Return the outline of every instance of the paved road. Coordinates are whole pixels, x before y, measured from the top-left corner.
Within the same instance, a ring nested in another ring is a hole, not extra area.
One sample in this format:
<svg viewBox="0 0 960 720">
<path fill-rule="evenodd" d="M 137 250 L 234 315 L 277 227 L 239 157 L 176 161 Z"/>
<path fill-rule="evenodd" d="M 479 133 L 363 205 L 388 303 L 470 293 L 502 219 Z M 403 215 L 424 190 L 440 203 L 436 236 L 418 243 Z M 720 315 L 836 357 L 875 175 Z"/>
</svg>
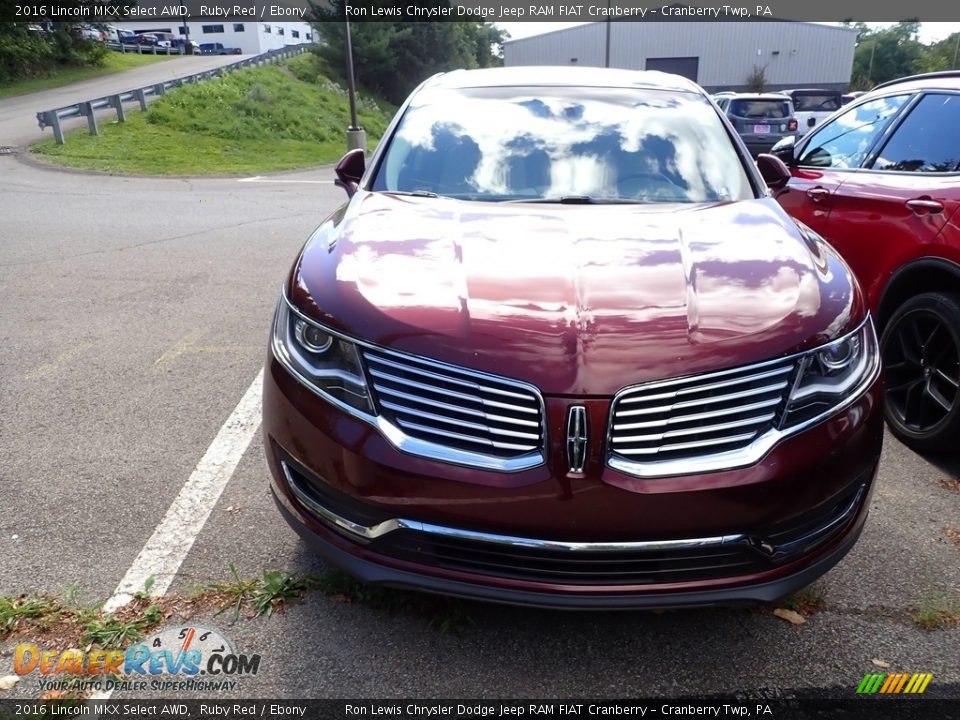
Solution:
<svg viewBox="0 0 960 720">
<path fill-rule="evenodd" d="M 52 129 L 40 130 L 36 118 L 37 112 L 63 106 L 176 78 L 211 69 L 240 60 L 242 56 L 198 56 L 172 57 L 171 58 L 130 70 L 84 81 L 62 87 L 7 98 L 0 100 L 0 146 L 18 147 L 45 137 L 52 137 Z M 65 127 L 83 125 L 86 121 L 81 118 L 65 122 Z M 109 117 L 109 112 L 105 112 L 103 117 Z"/>
<path fill-rule="evenodd" d="M 76 582 L 91 602 L 107 600 L 263 364 L 270 315 L 289 263 L 311 229 L 343 199 L 324 170 L 270 178 L 270 182 L 120 178 L 48 171 L 0 155 L 0 447 L 0 594 L 37 590 L 59 593 Z M 193 620 L 223 627 L 241 650 L 263 654 L 262 673 L 238 687 L 233 695 L 271 697 L 448 696 L 469 697 L 630 696 L 852 688 L 879 658 L 895 670 L 934 672 L 931 694 L 949 682 L 960 697 L 960 628 L 928 633 L 910 624 L 909 609 L 935 587 L 960 594 L 960 550 L 944 536 L 945 525 L 960 525 L 960 497 L 936 482 L 959 472 L 958 462 L 930 462 L 888 438 L 869 525 L 856 549 L 820 583 L 827 607 L 796 627 L 757 610 L 695 610 L 665 613 L 561 613 L 466 603 L 458 606 L 470 619 L 457 635 L 439 633 L 426 613 L 340 602 L 317 594 L 279 616 L 237 622 L 207 613 Z M 282 522 L 270 501 L 262 444 L 257 434 L 243 456 L 175 578 L 173 591 L 188 591 L 202 582 L 227 579 L 230 562 L 248 577 L 273 568 L 300 573 L 323 568 Z M 16 695 L 36 695 L 35 679 L 19 683 Z M 0 640 L 0 677 L 10 670 Z"/>
</svg>

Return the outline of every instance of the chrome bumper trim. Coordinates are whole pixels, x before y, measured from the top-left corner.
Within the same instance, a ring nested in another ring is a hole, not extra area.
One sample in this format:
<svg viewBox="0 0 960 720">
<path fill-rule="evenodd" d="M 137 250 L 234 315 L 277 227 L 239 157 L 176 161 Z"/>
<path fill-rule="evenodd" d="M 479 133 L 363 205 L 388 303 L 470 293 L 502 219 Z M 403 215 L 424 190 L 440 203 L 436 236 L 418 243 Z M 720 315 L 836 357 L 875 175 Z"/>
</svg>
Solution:
<svg viewBox="0 0 960 720">
<path fill-rule="evenodd" d="M 517 547 L 576 552 L 655 551 L 673 549 L 691 549 L 749 542 L 748 536 L 741 534 L 688 539 L 656 541 L 604 542 L 580 542 L 547 540 L 509 536 L 455 528 L 401 518 L 392 518 L 372 526 L 365 526 L 354 522 L 328 509 L 302 489 L 292 475 L 286 462 L 281 460 L 280 464 L 286 481 L 298 501 L 317 515 L 320 519 L 358 539 L 367 541 L 374 540 L 394 531 L 405 529 L 432 535 Z"/>
<path fill-rule="evenodd" d="M 323 505 L 302 488 L 293 476 L 287 463 L 279 459 L 279 464 L 289 487 L 298 501 L 328 525 L 345 533 L 353 539 L 368 542 L 398 530 L 409 530 L 426 534 L 505 546 L 569 552 L 606 553 L 630 551 L 649 552 L 705 548 L 734 545 L 746 545 L 774 561 L 812 549 L 825 541 L 857 514 L 868 490 L 869 482 L 864 482 L 842 511 L 801 537 L 776 546 L 763 538 L 743 533 L 699 538 L 655 541 L 593 542 L 558 541 L 496 534 L 444 526 L 402 518 L 391 518 L 369 527 L 347 519 Z M 275 493 L 288 509 L 294 510 L 289 501 L 279 493 Z"/>
</svg>

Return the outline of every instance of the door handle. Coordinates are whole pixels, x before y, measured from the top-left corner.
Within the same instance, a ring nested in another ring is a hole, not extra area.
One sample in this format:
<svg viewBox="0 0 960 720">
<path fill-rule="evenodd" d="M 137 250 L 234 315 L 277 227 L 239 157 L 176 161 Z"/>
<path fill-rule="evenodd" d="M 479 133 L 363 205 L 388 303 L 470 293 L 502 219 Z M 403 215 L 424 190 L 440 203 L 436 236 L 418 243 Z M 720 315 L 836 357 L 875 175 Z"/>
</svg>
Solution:
<svg viewBox="0 0 960 720">
<path fill-rule="evenodd" d="M 815 202 L 819 202 L 829 195 L 830 191 L 821 186 L 817 186 L 806 191 L 808 197 Z"/>
<path fill-rule="evenodd" d="M 944 208 L 940 202 L 928 197 L 921 197 L 907 200 L 905 204 L 911 211 L 918 215 L 937 214 L 942 212 Z"/>
</svg>

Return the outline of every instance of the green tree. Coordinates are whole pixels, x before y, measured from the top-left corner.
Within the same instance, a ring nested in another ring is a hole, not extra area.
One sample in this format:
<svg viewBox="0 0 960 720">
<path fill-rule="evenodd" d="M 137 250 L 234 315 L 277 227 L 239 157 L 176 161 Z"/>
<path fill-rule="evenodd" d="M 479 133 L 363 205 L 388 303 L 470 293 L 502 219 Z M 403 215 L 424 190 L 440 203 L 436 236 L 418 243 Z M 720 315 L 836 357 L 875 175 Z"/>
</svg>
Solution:
<svg viewBox="0 0 960 720">
<path fill-rule="evenodd" d="M 80 23 L 52 22 L 0 22 L 0 83 L 7 83 L 15 80 L 33 77 L 42 77 L 62 67 L 100 64 L 108 51 L 101 43 L 85 40 L 79 30 Z M 11 0 L 0 0 L 0 16 L 14 16 L 15 11 Z"/>
<path fill-rule="evenodd" d="M 917 40 L 919 29 L 919 21 L 904 21 L 887 28 L 878 30 L 864 29 L 858 23 L 858 39 L 854 60 L 851 87 L 855 89 L 868 89 L 879 83 L 905 76 L 920 71 L 926 48 Z"/>
<path fill-rule="evenodd" d="M 919 70 L 923 72 L 929 72 L 960 69 L 960 33 L 955 33 L 945 39 L 927 46 L 919 64 Z"/>
<path fill-rule="evenodd" d="M 350 25 L 356 79 L 358 84 L 397 104 L 401 103 L 414 87 L 435 73 L 460 68 L 478 68 L 502 65 L 502 43 L 506 35 L 492 24 L 474 21 L 460 22 L 355 22 Z M 324 43 L 317 51 L 332 71 L 343 77 L 345 73 L 345 24 L 342 18 L 343 0 L 331 0 L 332 9 L 311 5 L 317 32 Z M 449 7 L 449 0 L 435 0 L 435 6 Z"/>
</svg>

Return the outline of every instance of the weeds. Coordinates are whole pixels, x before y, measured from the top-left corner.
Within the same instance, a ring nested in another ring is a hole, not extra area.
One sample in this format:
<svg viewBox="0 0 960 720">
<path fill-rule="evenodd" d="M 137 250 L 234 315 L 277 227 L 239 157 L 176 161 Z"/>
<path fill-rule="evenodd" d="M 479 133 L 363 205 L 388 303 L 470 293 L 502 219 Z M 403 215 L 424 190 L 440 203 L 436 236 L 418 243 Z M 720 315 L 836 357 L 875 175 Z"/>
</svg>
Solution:
<svg viewBox="0 0 960 720">
<path fill-rule="evenodd" d="M 21 619 L 30 619 L 34 620 L 46 618 L 56 613 L 60 609 L 60 604 L 56 599 L 45 596 L 0 596 L 0 637 L 7 635 L 15 629 Z"/>
<path fill-rule="evenodd" d="M 80 642 L 95 644 L 105 647 L 123 647 L 143 637 L 143 631 L 160 623 L 163 619 L 163 613 L 159 605 L 150 605 L 141 615 L 129 620 L 122 620 L 113 614 L 105 615 L 88 623 Z"/>
<path fill-rule="evenodd" d="M 145 580 L 143 589 L 134 593 L 134 598 L 141 600 L 147 600 L 155 583 L 155 577 L 152 575 Z"/>
<path fill-rule="evenodd" d="M 259 581 L 255 579 L 249 580 L 241 580 L 235 564 L 231 562 L 229 568 L 234 578 L 234 582 L 218 583 L 212 583 L 206 586 L 207 589 L 227 595 L 230 599 L 217 613 L 222 612 L 232 606 L 234 610 L 230 625 L 234 624 L 239 618 L 242 607 L 250 601 L 252 594 L 258 585 Z"/>
<path fill-rule="evenodd" d="M 279 571 L 264 571 L 262 579 L 252 594 L 252 603 L 257 616 L 264 615 L 269 617 L 276 610 L 280 609 L 286 603 L 299 601 L 307 590 L 316 587 L 317 581 L 314 575 L 295 576 Z"/>
<path fill-rule="evenodd" d="M 919 606 L 913 609 L 911 616 L 915 625 L 929 631 L 942 629 L 960 624 L 960 600 L 943 591 L 934 590 L 927 593 L 922 600 Z"/>
</svg>

